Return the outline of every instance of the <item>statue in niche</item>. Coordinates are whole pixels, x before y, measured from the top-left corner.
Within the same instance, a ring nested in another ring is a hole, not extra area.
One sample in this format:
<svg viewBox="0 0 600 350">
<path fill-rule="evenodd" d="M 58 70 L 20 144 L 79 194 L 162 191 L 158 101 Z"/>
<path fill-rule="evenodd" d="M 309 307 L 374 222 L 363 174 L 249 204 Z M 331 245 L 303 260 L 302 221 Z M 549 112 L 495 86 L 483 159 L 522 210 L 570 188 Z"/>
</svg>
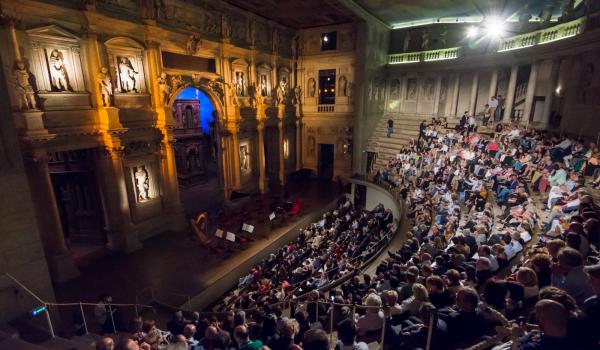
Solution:
<svg viewBox="0 0 600 350">
<path fill-rule="evenodd" d="M 279 33 L 278 29 L 274 28 L 272 32 L 272 50 L 273 52 L 277 52 L 278 51 L 279 39 Z"/>
<path fill-rule="evenodd" d="M 223 39 L 228 40 L 230 39 L 231 35 L 231 29 L 228 18 L 224 15 L 221 15 L 221 34 Z"/>
<path fill-rule="evenodd" d="M 307 153 L 309 157 L 314 158 L 316 149 L 316 141 L 314 136 L 308 136 L 308 142 Z"/>
<path fill-rule="evenodd" d="M 298 58 L 302 55 L 302 45 L 301 36 L 297 35 L 293 37 L 291 47 L 292 51 L 292 57 L 297 59 Z"/>
<path fill-rule="evenodd" d="M 113 89 L 111 79 L 109 75 L 106 67 L 102 67 L 98 75 L 97 80 L 102 99 L 103 105 L 105 107 L 109 107 L 110 105 L 111 96 L 113 95 Z"/>
<path fill-rule="evenodd" d="M 415 79 L 408 79 L 407 82 L 407 95 L 406 99 L 409 100 L 416 100 L 417 96 L 417 80 Z"/>
<path fill-rule="evenodd" d="M 345 76 L 340 76 L 340 77 L 338 81 L 338 95 L 341 96 L 347 96 L 347 80 Z"/>
<path fill-rule="evenodd" d="M 350 101 L 352 99 L 354 92 L 354 84 L 353 82 L 349 82 L 348 85 L 348 95 L 347 95 Z"/>
<path fill-rule="evenodd" d="M 301 99 L 302 91 L 300 86 L 298 84 L 294 89 L 294 94 L 295 104 L 299 104 L 301 103 Z"/>
<path fill-rule="evenodd" d="M 248 23 L 248 36 L 247 40 L 250 46 L 253 47 L 255 46 L 256 42 L 256 21 L 253 19 L 251 19 Z"/>
<path fill-rule="evenodd" d="M 283 104 L 287 95 L 287 83 L 285 79 L 286 78 L 282 78 L 277 88 L 276 93 L 276 105 Z"/>
<path fill-rule="evenodd" d="M 165 18 L 163 19 L 168 19 L 166 7 L 164 0 L 154 0 L 153 5 L 153 18 L 156 19 Z"/>
<path fill-rule="evenodd" d="M 565 21 L 569 19 L 573 13 L 574 9 L 574 0 L 562 0 L 561 9 L 561 16 L 560 21 Z"/>
<path fill-rule="evenodd" d="M 171 88 L 168 84 L 167 77 L 166 73 L 162 72 L 160 76 L 157 78 L 157 82 L 159 90 L 159 96 L 161 103 L 161 104 L 165 104 L 168 100 L 170 96 L 171 92 Z"/>
<path fill-rule="evenodd" d="M 256 108 L 264 104 L 264 98 L 262 94 L 261 90 L 258 85 L 253 85 L 251 89 L 252 95 L 252 97 L 251 95 L 253 107 Z"/>
<path fill-rule="evenodd" d="M 248 149 L 248 145 L 241 145 L 239 150 L 240 154 L 240 167 L 242 171 L 246 172 L 250 171 L 250 158 Z"/>
<path fill-rule="evenodd" d="M 581 74 L 580 83 L 578 92 L 577 101 L 580 104 L 591 104 L 593 97 L 593 91 L 592 87 L 593 83 L 595 68 L 594 63 L 588 63 L 584 65 Z"/>
<path fill-rule="evenodd" d="M 448 80 L 447 78 L 443 78 L 441 82 L 440 89 L 440 101 L 446 101 L 447 96 L 448 84 Z"/>
<path fill-rule="evenodd" d="M 53 49 L 48 60 L 50 70 L 50 74 L 52 87 L 55 91 L 63 91 L 72 90 L 69 84 L 68 79 L 66 68 L 62 52 L 56 49 Z"/>
<path fill-rule="evenodd" d="M 193 34 L 191 34 L 188 38 L 188 40 L 186 46 L 186 51 L 188 55 L 194 55 L 202 45 L 202 41 L 197 35 Z"/>
<path fill-rule="evenodd" d="M 426 79 L 423 85 L 423 96 L 424 96 L 426 100 L 432 100 L 434 99 L 435 89 L 435 83 L 433 79 L 429 78 L 427 79 Z"/>
<path fill-rule="evenodd" d="M 394 101 L 399 99 L 399 97 L 400 83 L 398 79 L 393 79 L 390 85 L 390 100 L 392 100 Z"/>
<path fill-rule="evenodd" d="M 137 191 L 137 196 L 138 202 L 146 201 L 150 199 L 149 192 L 150 185 L 150 181 L 148 172 L 145 168 L 145 166 L 138 166 L 134 174 Z"/>
<path fill-rule="evenodd" d="M 188 146 L 186 150 L 186 167 L 188 172 L 193 173 L 201 169 L 199 145 L 197 144 L 193 144 L 189 146 Z"/>
<path fill-rule="evenodd" d="M 447 44 L 447 40 L 448 30 L 445 28 L 439 35 L 439 47 L 442 48 L 446 48 Z"/>
<path fill-rule="evenodd" d="M 267 75 L 265 74 L 261 74 L 260 77 L 260 92 L 263 97 L 269 96 L 268 95 L 268 90 Z"/>
<path fill-rule="evenodd" d="M 137 86 L 138 80 L 138 76 L 139 72 L 134 69 L 132 63 L 130 59 L 126 57 L 118 57 L 118 70 L 120 82 L 120 91 L 124 93 L 134 92 L 138 92 Z"/>
<path fill-rule="evenodd" d="M 310 78 L 308 81 L 308 96 L 311 97 L 315 97 L 316 91 L 316 83 L 314 78 Z"/>
<path fill-rule="evenodd" d="M 411 35 L 410 31 L 407 30 L 404 37 L 403 48 L 403 52 L 408 52 L 410 44 Z"/>
<path fill-rule="evenodd" d="M 37 104 L 35 100 L 34 92 L 33 88 L 30 83 L 30 75 L 26 68 L 25 63 L 20 60 L 16 62 L 14 74 L 15 80 L 15 88 L 17 93 L 19 97 L 19 107 L 21 111 L 33 109 L 33 110 L 37 109 Z"/>
<path fill-rule="evenodd" d="M 236 73 L 235 71 L 235 79 L 234 84 L 237 96 L 244 96 L 245 94 L 245 88 L 244 73 L 242 72 L 237 71 Z"/>
<path fill-rule="evenodd" d="M 422 37 L 421 45 L 421 49 L 425 51 L 426 50 L 428 50 L 429 46 L 429 31 L 426 29 L 425 28 L 422 32 L 422 34 L 421 39 Z"/>
</svg>

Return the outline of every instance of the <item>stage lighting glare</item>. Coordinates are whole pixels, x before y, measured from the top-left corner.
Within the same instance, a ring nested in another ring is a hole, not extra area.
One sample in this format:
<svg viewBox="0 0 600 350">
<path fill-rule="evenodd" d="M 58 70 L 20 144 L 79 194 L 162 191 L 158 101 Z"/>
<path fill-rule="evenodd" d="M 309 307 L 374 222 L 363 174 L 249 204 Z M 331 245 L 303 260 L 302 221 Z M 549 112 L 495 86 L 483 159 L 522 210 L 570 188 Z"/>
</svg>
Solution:
<svg viewBox="0 0 600 350">
<path fill-rule="evenodd" d="M 497 17 L 492 17 L 486 21 L 486 26 L 485 24 L 487 34 L 491 36 L 498 37 L 502 36 L 504 33 L 506 28 L 505 25 L 505 21 Z"/>
<path fill-rule="evenodd" d="M 472 38 L 476 36 L 478 33 L 478 28 L 474 26 L 470 26 L 467 30 L 467 32 L 466 34 L 468 38 Z"/>
<path fill-rule="evenodd" d="M 326 36 L 324 36 L 323 39 L 324 42 L 328 42 L 328 37 Z"/>
</svg>

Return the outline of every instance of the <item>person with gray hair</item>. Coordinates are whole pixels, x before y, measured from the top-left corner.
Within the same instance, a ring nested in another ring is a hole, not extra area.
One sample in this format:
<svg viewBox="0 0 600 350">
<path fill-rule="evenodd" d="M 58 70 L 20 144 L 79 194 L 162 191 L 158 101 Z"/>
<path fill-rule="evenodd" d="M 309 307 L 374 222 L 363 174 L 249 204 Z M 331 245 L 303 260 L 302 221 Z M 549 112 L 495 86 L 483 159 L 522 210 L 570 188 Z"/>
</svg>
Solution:
<svg viewBox="0 0 600 350">
<path fill-rule="evenodd" d="M 113 350 L 115 346 L 113 339 L 109 337 L 103 337 L 103 338 L 99 340 L 96 344 L 96 350 Z"/>
<path fill-rule="evenodd" d="M 356 318 L 356 326 L 358 330 L 358 335 L 363 335 L 369 332 L 378 331 L 382 329 L 384 315 L 381 309 L 382 304 L 382 300 L 380 296 L 374 293 L 370 293 L 365 299 L 363 305 L 367 307 L 366 312 L 363 316 Z"/>
</svg>

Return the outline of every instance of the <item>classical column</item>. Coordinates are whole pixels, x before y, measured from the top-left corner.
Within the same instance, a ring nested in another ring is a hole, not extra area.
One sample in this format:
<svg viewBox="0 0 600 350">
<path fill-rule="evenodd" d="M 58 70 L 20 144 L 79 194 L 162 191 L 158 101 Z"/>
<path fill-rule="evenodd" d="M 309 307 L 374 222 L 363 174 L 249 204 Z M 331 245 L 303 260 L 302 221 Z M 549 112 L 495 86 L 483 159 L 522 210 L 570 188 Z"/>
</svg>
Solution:
<svg viewBox="0 0 600 350">
<path fill-rule="evenodd" d="M 498 76 L 498 69 L 494 69 L 491 76 L 489 94 L 488 92 L 487 101 L 491 101 L 491 97 L 496 95 L 497 90 Z"/>
<path fill-rule="evenodd" d="M 239 145 L 239 128 L 236 124 L 235 127 L 230 129 L 231 135 L 233 152 L 232 153 L 233 160 L 232 163 L 233 167 L 232 172 L 233 188 L 238 190 L 241 186 L 240 162 Z"/>
<path fill-rule="evenodd" d="M 99 54 L 100 50 L 97 38 L 97 34 L 91 30 L 87 30 L 84 34 L 81 48 L 83 59 L 86 64 L 82 66 L 84 73 L 84 81 L 90 92 L 91 101 L 94 108 L 101 108 L 103 105 L 103 101 L 97 80 L 97 77 L 101 68 L 101 64 Z M 113 86 L 116 86 L 116 82 L 113 81 Z"/>
<path fill-rule="evenodd" d="M 433 110 L 433 114 L 434 116 L 438 116 L 439 111 L 440 95 L 441 90 L 442 74 L 441 72 L 437 73 L 439 74 L 437 78 L 436 77 L 435 94 Z"/>
<path fill-rule="evenodd" d="M 518 65 L 511 66 L 511 72 L 508 86 L 508 90 L 504 107 L 504 112 L 502 120 L 505 123 L 510 122 L 514 106 L 514 101 L 516 89 L 518 70 Z"/>
<path fill-rule="evenodd" d="M 31 158 L 26 158 L 24 163 L 30 186 L 31 193 L 36 214 L 36 218 L 31 218 L 33 221 L 37 219 L 39 230 L 52 280 L 56 282 L 63 282 L 78 276 L 79 271 L 66 244 L 53 186 L 50 175 L 48 165 L 48 159 L 40 151 L 40 154 Z"/>
<path fill-rule="evenodd" d="M 471 115 L 475 115 L 477 106 L 476 107 L 477 102 L 477 98 L 479 85 L 479 72 L 475 72 L 472 82 L 470 99 L 469 104 L 469 114 Z"/>
<path fill-rule="evenodd" d="M 175 157 L 175 153 L 173 147 L 174 139 L 172 134 L 172 130 L 168 130 L 169 135 L 165 135 L 163 140 L 160 145 L 161 147 L 160 153 L 161 167 L 161 176 L 163 192 L 163 197 L 165 200 L 165 211 L 168 213 L 170 222 L 171 229 L 175 231 L 180 231 L 186 228 L 188 224 L 186 221 L 184 211 L 181 202 L 180 196 L 176 162 Z"/>
<path fill-rule="evenodd" d="M 123 148 L 119 146 L 115 146 L 106 150 L 97 163 L 98 178 L 103 199 L 103 206 L 105 217 L 108 239 L 108 247 L 115 251 L 121 251 L 127 253 L 140 249 L 141 247 L 137 232 L 132 222 L 130 212 L 130 199 L 128 195 L 126 181 L 133 181 L 132 176 L 126 176 L 123 167 Z"/>
<path fill-rule="evenodd" d="M 455 75 L 451 105 L 451 116 L 457 117 L 458 115 L 458 105 L 460 86 L 460 72 L 456 72 Z"/>
<path fill-rule="evenodd" d="M 279 181 L 282 186 L 285 185 L 285 168 L 284 145 L 284 133 L 283 122 L 285 111 L 285 104 L 281 103 L 278 107 L 277 123 L 278 129 L 278 135 L 279 163 Z"/>
<path fill-rule="evenodd" d="M 265 126 L 264 119 L 259 119 L 257 125 L 258 148 L 257 150 L 258 154 L 257 154 L 259 173 L 258 184 L 260 193 L 266 193 L 266 174 L 265 167 L 264 130 Z"/>
<path fill-rule="evenodd" d="M 542 129 L 547 129 L 549 125 L 552 108 L 553 100 L 555 94 L 555 90 L 557 86 L 559 74 L 561 63 L 561 59 L 556 59 L 552 61 L 552 65 L 548 88 L 546 94 L 544 104 L 542 124 Z"/>
<path fill-rule="evenodd" d="M 296 142 L 295 146 L 296 154 L 296 170 L 298 170 L 302 169 L 303 165 L 302 160 L 302 129 L 303 125 L 301 117 L 297 117 L 296 122 Z"/>
<path fill-rule="evenodd" d="M 524 112 L 523 118 L 525 119 L 525 124 L 528 126 L 532 117 L 533 106 L 535 95 L 537 79 L 538 72 L 539 66 L 539 62 L 534 62 L 531 66 L 531 70 L 527 87 L 527 91 L 526 96 Z M 521 123 L 524 123 L 522 118 Z"/>
</svg>

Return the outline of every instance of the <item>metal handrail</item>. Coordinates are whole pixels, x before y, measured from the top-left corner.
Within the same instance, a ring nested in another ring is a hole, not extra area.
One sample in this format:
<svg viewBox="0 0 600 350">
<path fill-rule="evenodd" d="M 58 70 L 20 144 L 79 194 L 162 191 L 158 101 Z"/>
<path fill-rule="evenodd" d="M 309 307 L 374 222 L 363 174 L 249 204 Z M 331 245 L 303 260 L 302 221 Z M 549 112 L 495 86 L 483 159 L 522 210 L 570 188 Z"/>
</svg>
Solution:
<svg viewBox="0 0 600 350">
<path fill-rule="evenodd" d="M 109 304 L 99 303 L 81 302 L 67 303 L 47 302 L 42 299 L 30 289 L 7 271 L 2 274 L 11 280 L 38 302 L 44 306 L 44 312 L 48 326 L 49 333 L 52 338 L 56 337 L 51 317 L 49 311 L 48 306 L 64 307 L 65 306 L 79 306 L 80 312 L 82 317 L 84 328 L 87 335 L 89 333 L 88 326 L 85 317 L 83 306 L 110 306 L 128 307 L 132 307 L 135 309 L 136 315 L 139 315 L 138 308 L 145 308 L 154 309 L 154 306 L 136 303 L 107 303 Z M 110 315 L 113 328 L 116 331 L 115 323 L 112 311 L 108 314 Z"/>
</svg>

